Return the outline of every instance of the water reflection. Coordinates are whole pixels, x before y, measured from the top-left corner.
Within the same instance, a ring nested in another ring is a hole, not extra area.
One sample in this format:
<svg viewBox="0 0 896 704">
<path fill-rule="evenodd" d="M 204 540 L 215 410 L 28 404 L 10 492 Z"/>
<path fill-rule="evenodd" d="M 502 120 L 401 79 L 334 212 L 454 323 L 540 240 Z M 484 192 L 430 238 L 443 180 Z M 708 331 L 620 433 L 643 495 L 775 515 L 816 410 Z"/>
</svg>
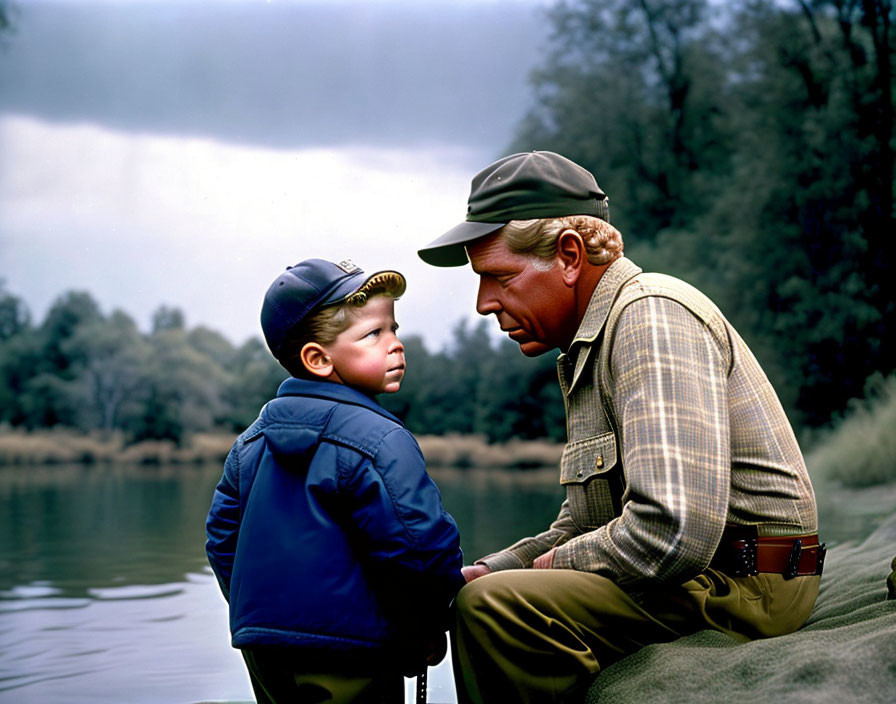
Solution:
<svg viewBox="0 0 896 704">
<path fill-rule="evenodd" d="M 229 647 L 226 607 L 208 568 L 204 552 L 204 520 L 221 467 L 113 468 L 72 466 L 68 467 L 0 469 L 0 654 L 0 702 L 52 704 L 74 702 L 239 702 L 251 699 L 251 690 L 239 655 Z M 554 470 L 518 473 L 483 470 L 434 470 L 446 506 L 458 521 L 468 562 L 526 535 L 544 528 L 556 516 L 560 494 Z M 431 701 L 455 701 L 449 663 L 430 673 Z"/>
<path fill-rule="evenodd" d="M 89 590 L 132 585 L 155 585 L 182 581 L 186 574 L 204 570 L 204 520 L 219 468 L 138 469 L 72 467 L 8 469 L 0 470 L 0 502 L 4 508 L 0 536 L 0 593 L 21 585 L 52 586 L 59 598 L 96 598 Z"/>
<path fill-rule="evenodd" d="M 204 520 L 221 467 L 152 468 L 0 468 L 0 702 L 53 704 L 90 703 L 245 702 L 253 696 L 239 654 L 230 648 L 226 609 L 204 555 Z M 441 489 L 443 502 L 459 523 L 467 563 L 545 528 L 556 515 L 562 496 L 555 469 L 519 472 L 478 469 L 453 470 L 430 469 Z M 895 489 L 819 494 L 825 540 L 836 541 L 860 539 L 892 511 Z M 430 672 L 431 702 L 455 702 L 449 662 Z"/>
</svg>

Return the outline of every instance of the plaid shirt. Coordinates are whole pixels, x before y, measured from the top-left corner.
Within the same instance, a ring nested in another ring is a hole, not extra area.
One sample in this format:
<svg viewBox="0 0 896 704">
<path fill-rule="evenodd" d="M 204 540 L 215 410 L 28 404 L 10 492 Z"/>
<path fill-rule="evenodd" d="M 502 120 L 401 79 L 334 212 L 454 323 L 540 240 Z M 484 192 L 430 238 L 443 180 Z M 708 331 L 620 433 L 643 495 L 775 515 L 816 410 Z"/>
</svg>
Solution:
<svg viewBox="0 0 896 704">
<path fill-rule="evenodd" d="M 758 526 L 760 535 L 799 535 L 817 531 L 817 515 L 813 489 L 796 439 L 774 390 L 743 340 L 706 296 L 682 281 L 658 274 L 645 274 L 629 260 L 621 257 L 608 268 L 598 284 L 569 352 L 558 358 L 558 371 L 566 402 L 568 440 L 561 462 L 561 482 L 568 492 L 557 519 L 546 531 L 478 561 L 494 570 L 529 567 L 535 558 L 557 546 L 552 567 L 600 573 L 620 585 L 643 585 L 645 581 L 681 583 L 704 571 L 715 553 L 726 522 Z"/>
</svg>

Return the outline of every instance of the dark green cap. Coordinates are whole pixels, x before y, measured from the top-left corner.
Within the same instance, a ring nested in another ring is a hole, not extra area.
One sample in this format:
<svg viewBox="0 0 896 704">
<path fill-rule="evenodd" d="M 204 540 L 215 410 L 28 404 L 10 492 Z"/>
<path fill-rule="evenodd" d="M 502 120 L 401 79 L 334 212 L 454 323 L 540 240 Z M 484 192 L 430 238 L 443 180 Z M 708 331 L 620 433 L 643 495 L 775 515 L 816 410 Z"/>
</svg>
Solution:
<svg viewBox="0 0 896 704">
<path fill-rule="evenodd" d="M 426 263 L 441 267 L 460 266 L 468 263 L 464 247 L 467 243 L 496 231 L 512 220 L 551 218 L 575 215 L 590 215 L 609 221 L 608 199 L 590 172 L 561 155 L 546 151 L 534 151 L 506 156 L 480 171 L 472 180 L 466 220 L 417 252 Z"/>
</svg>

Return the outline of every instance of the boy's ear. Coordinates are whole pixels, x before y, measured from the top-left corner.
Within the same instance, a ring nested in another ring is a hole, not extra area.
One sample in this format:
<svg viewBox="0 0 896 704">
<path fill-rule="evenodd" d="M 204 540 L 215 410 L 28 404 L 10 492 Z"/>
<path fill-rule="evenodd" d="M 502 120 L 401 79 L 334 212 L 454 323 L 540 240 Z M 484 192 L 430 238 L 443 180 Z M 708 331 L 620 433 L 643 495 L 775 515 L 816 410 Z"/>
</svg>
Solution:
<svg viewBox="0 0 896 704">
<path fill-rule="evenodd" d="M 300 357 L 303 365 L 309 373 L 322 378 L 327 378 L 334 372 L 334 366 L 329 356 L 323 347 L 319 344 L 315 342 L 309 342 L 304 345 L 300 352 Z"/>
</svg>

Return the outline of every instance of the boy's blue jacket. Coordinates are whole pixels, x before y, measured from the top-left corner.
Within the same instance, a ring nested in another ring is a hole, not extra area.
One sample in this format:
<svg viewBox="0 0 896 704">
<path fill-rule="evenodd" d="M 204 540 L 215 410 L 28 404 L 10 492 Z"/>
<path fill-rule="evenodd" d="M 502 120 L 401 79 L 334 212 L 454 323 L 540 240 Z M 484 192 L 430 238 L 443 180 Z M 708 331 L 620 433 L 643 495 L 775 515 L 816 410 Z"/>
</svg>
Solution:
<svg viewBox="0 0 896 704">
<path fill-rule="evenodd" d="M 229 606 L 232 643 L 237 649 L 267 645 L 290 646 L 320 652 L 402 654 L 430 635 L 445 629 L 449 601 L 464 582 L 461 572 L 462 558 L 456 524 L 442 507 L 439 492 L 427 474 L 418 443 L 400 421 L 363 393 L 341 384 L 289 378 L 280 387 L 276 398 L 264 406 L 258 419 L 236 441 L 226 461 L 223 476 L 216 489 L 207 522 L 207 554 Z"/>
</svg>

